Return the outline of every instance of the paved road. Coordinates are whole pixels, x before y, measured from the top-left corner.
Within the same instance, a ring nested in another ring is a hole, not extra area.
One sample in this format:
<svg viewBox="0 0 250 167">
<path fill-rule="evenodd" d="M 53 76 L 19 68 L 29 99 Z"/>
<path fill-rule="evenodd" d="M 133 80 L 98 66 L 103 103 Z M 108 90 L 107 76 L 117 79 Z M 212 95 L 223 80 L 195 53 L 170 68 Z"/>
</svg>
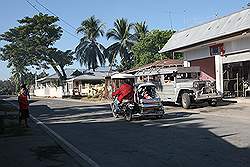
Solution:
<svg viewBox="0 0 250 167">
<path fill-rule="evenodd" d="M 122 120 L 116 120 L 113 118 L 108 105 L 98 105 L 49 99 L 33 100 L 31 106 L 31 114 L 44 123 L 96 162 L 102 167 L 136 167 L 140 166 L 147 167 L 164 167 L 168 166 L 172 167 L 192 167 L 196 166 L 211 167 L 219 166 L 224 167 L 232 166 L 237 167 L 245 167 L 250 166 L 250 113 L 248 118 L 246 114 L 244 119 L 231 117 L 230 114 L 226 116 L 217 114 L 222 109 L 222 113 L 231 108 L 230 112 L 241 112 L 249 110 L 249 106 L 238 106 L 238 104 L 233 104 L 216 108 L 206 107 L 198 108 L 188 111 L 196 111 L 194 112 L 184 112 L 180 107 L 166 107 L 173 112 L 167 114 L 165 119 L 157 120 L 136 120 L 131 122 L 127 122 Z M 206 113 L 200 113 L 201 110 Z"/>
</svg>

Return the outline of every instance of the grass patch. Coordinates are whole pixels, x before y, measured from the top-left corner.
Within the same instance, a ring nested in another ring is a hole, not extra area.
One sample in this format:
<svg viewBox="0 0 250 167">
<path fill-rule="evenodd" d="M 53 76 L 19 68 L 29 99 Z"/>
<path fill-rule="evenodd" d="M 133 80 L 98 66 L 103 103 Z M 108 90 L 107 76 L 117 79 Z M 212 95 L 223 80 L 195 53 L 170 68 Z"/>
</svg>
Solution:
<svg viewBox="0 0 250 167">
<path fill-rule="evenodd" d="M 16 112 L 17 110 L 17 108 L 9 103 L 3 100 L 0 100 L 0 111 L 7 112 Z"/>
<path fill-rule="evenodd" d="M 98 97 L 83 97 L 82 96 L 81 101 L 87 102 L 98 103 L 107 103 L 111 102 L 111 100 Z"/>
<path fill-rule="evenodd" d="M 0 132 L 0 137 L 12 137 L 23 136 L 30 135 L 31 133 L 31 131 L 29 129 L 21 128 L 18 123 L 18 120 L 8 119 L 0 119 L 0 120 L 2 123 L 2 124 Z"/>
<path fill-rule="evenodd" d="M 13 137 L 18 136 L 29 135 L 29 130 L 27 129 L 22 128 L 19 126 L 18 115 L 18 110 L 16 107 L 9 103 L 3 100 L 0 100 L 0 137 Z"/>
</svg>

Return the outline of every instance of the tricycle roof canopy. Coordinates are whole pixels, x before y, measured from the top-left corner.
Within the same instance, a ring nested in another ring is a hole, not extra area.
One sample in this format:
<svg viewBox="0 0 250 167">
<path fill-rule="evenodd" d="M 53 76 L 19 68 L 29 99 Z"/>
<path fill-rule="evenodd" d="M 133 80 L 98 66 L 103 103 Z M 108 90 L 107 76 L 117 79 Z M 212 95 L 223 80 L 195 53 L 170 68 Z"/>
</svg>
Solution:
<svg viewBox="0 0 250 167">
<path fill-rule="evenodd" d="M 136 77 L 132 74 L 120 73 L 116 74 L 115 74 L 111 76 L 111 79 L 133 79 Z"/>
</svg>

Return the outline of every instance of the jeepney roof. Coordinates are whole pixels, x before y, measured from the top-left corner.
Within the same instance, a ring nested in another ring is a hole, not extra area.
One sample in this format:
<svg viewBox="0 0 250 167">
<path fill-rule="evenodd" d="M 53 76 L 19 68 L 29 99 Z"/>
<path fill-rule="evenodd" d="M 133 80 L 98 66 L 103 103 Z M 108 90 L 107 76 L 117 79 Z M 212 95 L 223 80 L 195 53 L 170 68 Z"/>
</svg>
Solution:
<svg viewBox="0 0 250 167">
<path fill-rule="evenodd" d="M 187 73 L 200 72 L 200 67 L 198 66 L 194 66 L 190 67 L 175 67 L 161 68 L 157 68 L 149 69 L 141 71 L 139 71 L 134 75 L 137 76 L 148 76 L 164 74 L 172 74 L 173 72 L 180 73 Z"/>
</svg>

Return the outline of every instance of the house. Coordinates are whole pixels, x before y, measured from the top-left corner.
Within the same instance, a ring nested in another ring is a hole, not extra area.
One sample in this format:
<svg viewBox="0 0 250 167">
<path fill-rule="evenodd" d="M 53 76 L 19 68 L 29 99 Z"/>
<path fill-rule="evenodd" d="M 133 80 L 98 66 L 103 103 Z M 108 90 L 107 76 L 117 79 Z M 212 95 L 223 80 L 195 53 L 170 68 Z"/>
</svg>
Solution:
<svg viewBox="0 0 250 167">
<path fill-rule="evenodd" d="M 250 9 L 248 8 L 214 20 L 177 32 L 173 35 L 165 45 L 159 52 L 161 53 L 166 52 L 181 52 L 184 56 L 184 67 L 195 66 L 200 66 L 201 72 L 200 79 L 216 81 L 216 88 L 221 92 L 229 96 L 246 96 L 248 91 L 246 83 L 250 81 L 250 13 Z"/>
<path fill-rule="evenodd" d="M 65 96 L 96 96 L 103 91 L 105 80 L 105 78 L 108 72 L 106 71 L 83 71 L 82 75 L 77 76 L 70 79 L 66 80 L 66 92 L 67 92 Z"/>
<path fill-rule="evenodd" d="M 35 96 L 56 97 L 62 97 L 83 96 L 97 96 L 100 91 L 102 90 L 104 82 L 105 82 L 105 77 L 108 73 L 107 69 L 103 69 L 99 68 L 95 71 L 90 70 L 86 70 L 66 69 L 65 71 L 67 78 L 66 82 L 65 80 L 63 84 L 63 86 L 59 85 L 59 78 L 57 74 L 53 74 L 49 76 L 39 79 L 36 80 L 35 88 L 34 93 Z"/>
</svg>

